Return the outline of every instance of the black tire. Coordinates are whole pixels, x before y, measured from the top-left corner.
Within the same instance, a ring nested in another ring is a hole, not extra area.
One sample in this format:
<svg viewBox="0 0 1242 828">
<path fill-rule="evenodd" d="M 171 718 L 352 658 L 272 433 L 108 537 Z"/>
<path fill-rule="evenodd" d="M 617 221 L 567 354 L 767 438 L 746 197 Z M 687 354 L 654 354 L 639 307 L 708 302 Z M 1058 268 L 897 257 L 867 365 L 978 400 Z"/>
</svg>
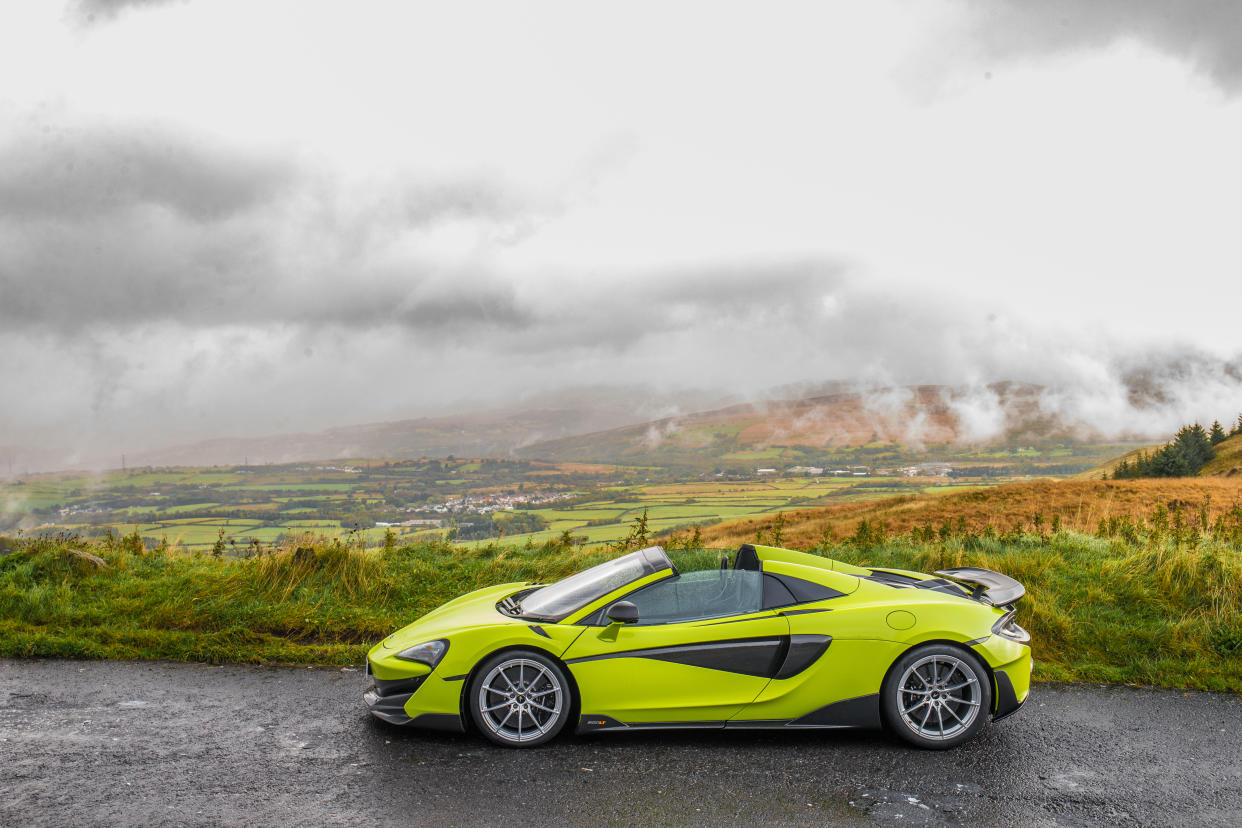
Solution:
<svg viewBox="0 0 1242 828">
<path fill-rule="evenodd" d="M 532 747 L 546 743 L 557 736 L 570 718 L 574 703 L 572 685 L 561 666 L 547 655 L 534 650 L 512 650 L 497 654 L 484 661 L 475 672 L 467 691 L 466 706 L 472 721 L 481 734 L 497 745 L 508 747 Z"/>
<path fill-rule="evenodd" d="M 971 740 L 991 719 L 993 696 L 990 677 L 981 660 L 969 650 L 946 643 L 931 643 L 914 648 L 899 658 L 889 670 L 881 689 L 881 709 L 887 729 L 914 746 L 927 749 L 948 749 Z"/>
</svg>

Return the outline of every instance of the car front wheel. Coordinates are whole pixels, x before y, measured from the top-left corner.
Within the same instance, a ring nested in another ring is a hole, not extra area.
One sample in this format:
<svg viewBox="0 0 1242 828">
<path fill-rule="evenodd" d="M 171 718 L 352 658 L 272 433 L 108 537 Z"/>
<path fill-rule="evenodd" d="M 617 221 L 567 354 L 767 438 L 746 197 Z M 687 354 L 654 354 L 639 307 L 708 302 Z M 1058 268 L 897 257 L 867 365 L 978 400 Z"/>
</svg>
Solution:
<svg viewBox="0 0 1242 828">
<path fill-rule="evenodd" d="M 568 720 L 571 707 L 570 684 L 562 669 L 553 660 L 531 649 L 501 653 L 487 660 L 477 671 L 468 690 L 468 704 L 472 719 L 482 734 L 496 744 L 513 747 L 530 747 L 545 743 L 556 736 Z"/>
<path fill-rule="evenodd" d="M 985 668 L 973 653 L 947 644 L 928 644 L 916 648 L 899 658 L 889 672 L 882 689 L 882 709 L 889 728 L 906 741 L 923 748 L 944 749 L 959 745 L 974 737 L 985 725 L 991 713 L 992 695 L 990 680 Z"/>
</svg>

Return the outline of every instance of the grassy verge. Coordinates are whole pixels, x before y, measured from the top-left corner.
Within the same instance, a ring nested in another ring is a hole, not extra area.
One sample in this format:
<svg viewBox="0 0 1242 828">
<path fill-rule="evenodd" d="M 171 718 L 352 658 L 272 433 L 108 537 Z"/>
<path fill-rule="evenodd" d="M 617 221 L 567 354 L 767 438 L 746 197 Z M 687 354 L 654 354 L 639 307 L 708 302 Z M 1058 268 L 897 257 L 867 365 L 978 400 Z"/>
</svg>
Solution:
<svg viewBox="0 0 1242 828">
<path fill-rule="evenodd" d="M 346 542 L 311 538 L 249 558 L 215 557 L 162 548 L 149 551 L 133 537 L 88 544 L 74 538 L 21 541 L 0 559 L 0 656 L 156 659 L 254 663 L 359 663 L 369 644 L 448 599 L 478 587 L 499 582 L 555 580 L 617 553 L 551 542 L 540 547 L 456 547 L 436 543 L 368 550 Z M 854 562 L 929 571 L 955 565 L 979 565 L 1011 574 L 1028 587 L 1019 620 L 1035 635 L 1038 678 L 1122 682 L 1242 692 L 1242 546 L 1232 535 L 1166 532 L 1128 524 L 1101 537 L 1067 532 L 937 538 L 861 536 L 812 550 Z M 680 550 L 673 555 L 685 569 L 711 565 L 718 552 Z"/>
</svg>

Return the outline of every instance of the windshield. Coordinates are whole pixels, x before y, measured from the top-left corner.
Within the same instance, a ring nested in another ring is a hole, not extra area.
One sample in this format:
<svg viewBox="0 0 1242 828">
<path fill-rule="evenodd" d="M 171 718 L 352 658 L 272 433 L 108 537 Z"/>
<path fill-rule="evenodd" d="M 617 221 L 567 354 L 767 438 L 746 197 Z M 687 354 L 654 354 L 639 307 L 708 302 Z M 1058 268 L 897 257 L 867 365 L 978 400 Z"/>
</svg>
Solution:
<svg viewBox="0 0 1242 828">
<path fill-rule="evenodd" d="M 539 588 L 521 598 L 520 613 L 523 617 L 534 617 L 551 620 L 559 620 L 599 598 L 617 589 L 662 569 L 673 567 L 661 547 L 651 547 L 617 558 L 576 574 L 554 584 Z"/>
</svg>

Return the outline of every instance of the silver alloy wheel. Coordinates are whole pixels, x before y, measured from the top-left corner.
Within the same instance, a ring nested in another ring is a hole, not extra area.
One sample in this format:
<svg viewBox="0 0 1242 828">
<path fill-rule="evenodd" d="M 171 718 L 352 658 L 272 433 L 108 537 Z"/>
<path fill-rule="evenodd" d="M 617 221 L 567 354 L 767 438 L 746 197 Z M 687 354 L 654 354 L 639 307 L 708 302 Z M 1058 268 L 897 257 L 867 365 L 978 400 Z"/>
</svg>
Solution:
<svg viewBox="0 0 1242 828">
<path fill-rule="evenodd" d="M 565 694 L 560 682 L 554 673 L 541 663 L 527 658 L 515 658 L 500 663 L 487 674 L 479 688 L 478 707 L 483 724 L 501 739 L 517 743 L 530 741 L 545 735 L 558 722 Z"/>
<path fill-rule="evenodd" d="M 905 724 L 917 735 L 930 740 L 941 741 L 950 739 L 966 730 L 980 714 L 982 691 L 979 677 L 974 667 L 961 659 L 950 655 L 929 655 L 918 660 L 904 672 L 898 685 L 898 708 Z"/>
</svg>

